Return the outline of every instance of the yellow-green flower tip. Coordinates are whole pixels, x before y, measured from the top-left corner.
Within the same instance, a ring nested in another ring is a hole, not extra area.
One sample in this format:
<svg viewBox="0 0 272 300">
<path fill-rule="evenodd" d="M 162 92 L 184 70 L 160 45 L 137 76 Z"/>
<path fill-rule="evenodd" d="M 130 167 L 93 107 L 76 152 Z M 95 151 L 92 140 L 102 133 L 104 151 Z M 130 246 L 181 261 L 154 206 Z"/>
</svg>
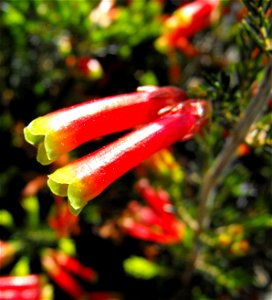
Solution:
<svg viewBox="0 0 272 300">
<path fill-rule="evenodd" d="M 48 176 L 48 185 L 52 192 L 57 195 L 60 196 L 67 196 L 68 188 L 68 184 L 72 183 L 75 178 L 76 174 L 73 170 L 71 166 L 67 166 L 59 169 L 55 171 L 55 172 Z"/>
<path fill-rule="evenodd" d="M 36 135 L 32 133 L 31 128 L 31 126 L 30 128 L 31 122 L 29 126 L 28 126 L 24 128 L 24 136 L 26 141 L 31 144 L 36 146 L 36 145 L 40 144 L 39 143 L 43 138 L 43 136 L 41 135 Z"/>
<path fill-rule="evenodd" d="M 54 141 L 54 137 L 57 133 L 52 127 L 52 118 L 46 117 L 39 117 L 31 122 L 28 126 L 24 128 L 24 134 L 26 141 L 38 148 L 37 155 L 37 161 L 43 165 L 47 165 L 51 163 L 57 159 L 62 153 L 58 150 L 59 144 Z"/>
<path fill-rule="evenodd" d="M 29 143 L 37 147 L 38 149 L 37 155 L 37 159 L 41 164 L 46 165 L 50 164 L 53 160 L 48 154 L 44 141 L 46 135 L 49 130 L 50 132 L 50 119 L 45 117 L 39 117 L 31 122 L 28 126 L 24 128 L 24 132 L 25 140 Z"/>
<path fill-rule="evenodd" d="M 68 190 L 68 197 L 70 209 L 73 214 L 78 215 L 90 199 L 86 199 L 85 194 L 85 190 L 86 188 L 81 180 L 77 179 L 76 179 L 69 185 Z"/>
<path fill-rule="evenodd" d="M 64 197 L 67 196 L 68 184 L 61 184 L 51 179 L 49 175 L 49 177 L 47 183 L 51 191 L 56 195 Z"/>
<path fill-rule="evenodd" d="M 37 156 L 37 160 L 40 164 L 45 165 L 47 165 L 53 162 L 55 160 L 51 158 L 50 158 L 49 154 L 46 148 L 46 145 L 44 141 L 43 141 L 39 143 L 38 147 Z"/>
<path fill-rule="evenodd" d="M 57 170 L 52 174 L 48 176 L 49 178 L 47 183 L 51 191 L 55 194 L 63 197 L 67 196 L 68 198 L 70 210 L 73 214 L 78 215 L 89 200 L 84 197 L 85 188 L 86 188 L 81 180 L 77 178 L 75 173 L 72 168 L 68 166 Z"/>
<path fill-rule="evenodd" d="M 50 130 L 50 119 L 47 117 L 39 117 L 31 122 L 24 130 L 25 138 L 29 143 L 35 145 L 36 147 L 46 133 Z"/>
</svg>

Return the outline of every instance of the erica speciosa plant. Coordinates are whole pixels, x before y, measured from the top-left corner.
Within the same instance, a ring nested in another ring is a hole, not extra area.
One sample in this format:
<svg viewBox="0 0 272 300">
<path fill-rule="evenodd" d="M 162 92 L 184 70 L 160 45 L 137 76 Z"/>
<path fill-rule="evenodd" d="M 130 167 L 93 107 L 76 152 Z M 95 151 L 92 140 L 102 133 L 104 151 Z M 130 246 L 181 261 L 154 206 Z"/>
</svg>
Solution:
<svg viewBox="0 0 272 300">
<path fill-rule="evenodd" d="M 199 132 L 211 114 L 211 106 L 208 101 L 189 99 L 185 92 L 175 87 L 152 87 L 148 86 L 139 88 L 137 92 L 89 101 L 69 108 L 65 108 L 36 119 L 29 124 L 24 130 L 26 140 L 38 148 L 37 160 L 43 164 L 48 164 L 56 159 L 62 154 L 70 151 L 83 143 L 102 136 L 138 126 L 126 135 L 96 151 L 76 160 L 57 170 L 49 176 L 48 185 L 53 193 L 60 196 L 67 196 L 72 213 L 78 214 L 86 204 L 100 193 L 121 176 L 158 151 L 178 141 L 184 141 L 189 139 Z"/>
</svg>

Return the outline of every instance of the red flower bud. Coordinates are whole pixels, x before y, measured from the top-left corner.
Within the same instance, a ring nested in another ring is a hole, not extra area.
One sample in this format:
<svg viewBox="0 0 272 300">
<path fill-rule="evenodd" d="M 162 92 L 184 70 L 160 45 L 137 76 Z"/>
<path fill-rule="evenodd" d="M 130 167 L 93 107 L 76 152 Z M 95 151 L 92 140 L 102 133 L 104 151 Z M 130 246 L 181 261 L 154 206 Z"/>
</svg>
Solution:
<svg viewBox="0 0 272 300">
<path fill-rule="evenodd" d="M 80 72 L 86 77 L 92 79 L 100 79 L 103 75 L 103 70 L 101 65 L 97 59 L 89 57 L 79 57 L 77 61 L 77 67 Z"/>
<path fill-rule="evenodd" d="M 149 241 L 161 244 L 171 244 L 173 240 L 166 235 L 164 235 L 159 231 L 159 227 L 155 227 L 151 228 L 151 226 L 146 224 L 138 223 L 132 221 L 131 223 L 125 221 L 123 227 L 128 235 L 130 235 L 138 239 Z"/>
<path fill-rule="evenodd" d="M 245 143 L 241 143 L 236 150 L 236 154 L 239 158 L 240 157 L 244 156 L 250 153 L 250 150 L 249 145 L 248 147 Z"/>
</svg>

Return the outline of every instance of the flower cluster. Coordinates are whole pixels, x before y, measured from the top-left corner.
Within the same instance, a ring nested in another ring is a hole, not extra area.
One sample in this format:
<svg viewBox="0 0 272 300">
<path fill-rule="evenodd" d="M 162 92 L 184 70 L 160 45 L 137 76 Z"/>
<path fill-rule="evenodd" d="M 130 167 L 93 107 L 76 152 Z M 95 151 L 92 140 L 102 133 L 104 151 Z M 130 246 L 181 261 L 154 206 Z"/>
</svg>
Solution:
<svg viewBox="0 0 272 300">
<path fill-rule="evenodd" d="M 131 201 L 123 213 L 123 215 L 120 219 L 121 228 L 128 234 L 136 238 L 161 244 L 175 244 L 181 242 L 184 236 L 185 226 L 176 216 L 174 212 L 174 208 L 170 201 L 168 193 L 162 189 L 156 191 L 149 183 L 148 180 L 143 178 L 138 183 L 136 188 L 142 197 L 150 206 L 144 206 L 136 201 Z"/>
<path fill-rule="evenodd" d="M 210 104 L 206 101 L 189 99 L 185 92 L 175 87 L 162 87 L 140 87 L 137 92 L 94 100 L 57 111 L 36 119 L 25 128 L 25 136 L 27 141 L 38 147 L 37 160 L 43 164 L 47 164 L 57 159 L 61 154 L 66 153 L 86 142 L 95 138 L 134 127 L 139 125 L 143 125 L 110 144 L 59 169 L 49 176 L 48 184 L 53 193 L 60 196 L 68 196 L 70 206 L 73 213 L 78 214 L 89 201 L 98 195 L 113 182 L 125 173 L 158 151 L 178 141 L 184 141 L 195 135 L 202 127 L 210 116 L 211 110 Z"/>
<path fill-rule="evenodd" d="M 92 268 L 82 265 L 76 258 L 72 257 L 61 251 L 49 248 L 48 248 L 43 251 L 41 259 L 42 267 L 50 278 L 63 290 L 74 299 L 89 299 L 89 293 L 86 292 L 74 276 L 75 276 L 87 282 L 93 283 L 97 277 L 96 273 Z M 34 299 L 32 300 L 52 299 L 52 292 L 46 287 L 48 286 L 44 276 L 36 274 L 28 274 L 30 275 L 18 276 L 0 276 L 0 300 L 23 300 Z M 1 245 L 4 250 L 11 246 L 11 242 L 5 242 L 1 241 Z"/>
</svg>

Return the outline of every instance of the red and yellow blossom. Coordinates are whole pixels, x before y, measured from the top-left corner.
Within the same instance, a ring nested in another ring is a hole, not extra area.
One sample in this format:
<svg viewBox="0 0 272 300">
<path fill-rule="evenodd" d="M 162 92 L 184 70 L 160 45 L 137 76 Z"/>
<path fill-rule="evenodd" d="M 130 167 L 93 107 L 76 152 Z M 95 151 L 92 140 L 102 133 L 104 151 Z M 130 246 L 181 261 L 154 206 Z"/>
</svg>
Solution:
<svg viewBox="0 0 272 300">
<path fill-rule="evenodd" d="M 59 169 L 49 176 L 48 184 L 54 194 L 68 197 L 71 208 L 74 213 L 79 213 L 88 202 L 99 194 L 113 182 L 125 173 L 158 151 L 178 141 L 188 140 L 200 130 L 210 116 L 211 111 L 211 107 L 209 103 L 203 100 L 187 100 L 171 108 L 155 120 L 115 141 L 110 144 Z"/>
<path fill-rule="evenodd" d="M 157 118 L 162 108 L 175 104 L 187 98 L 186 92 L 174 87 L 167 87 L 161 88 L 148 86 L 139 88 L 137 92 L 98 99 L 89 101 L 53 112 L 32 121 L 24 130 L 26 140 L 38 148 L 37 159 L 43 165 L 49 164 L 63 154 L 68 152 L 88 141 L 112 133 L 128 129 L 141 124 L 149 122 Z"/>
<path fill-rule="evenodd" d="M 216 10 L 219 5 L 220 1 L 218 0 L 195 0 L 178 8 L 173 14 L 164 21 L 162 26 L 163 32 L 161 36 L 157 39 L 156 44 L 157 48 L 164 51 L 169 50 L 176 48 L 188 55 L 194 55 L 195 51 L 193 47 L 189 42 L 188 39 L 201 30 L 202 30 L 212 23 Z"/>
</svg>

